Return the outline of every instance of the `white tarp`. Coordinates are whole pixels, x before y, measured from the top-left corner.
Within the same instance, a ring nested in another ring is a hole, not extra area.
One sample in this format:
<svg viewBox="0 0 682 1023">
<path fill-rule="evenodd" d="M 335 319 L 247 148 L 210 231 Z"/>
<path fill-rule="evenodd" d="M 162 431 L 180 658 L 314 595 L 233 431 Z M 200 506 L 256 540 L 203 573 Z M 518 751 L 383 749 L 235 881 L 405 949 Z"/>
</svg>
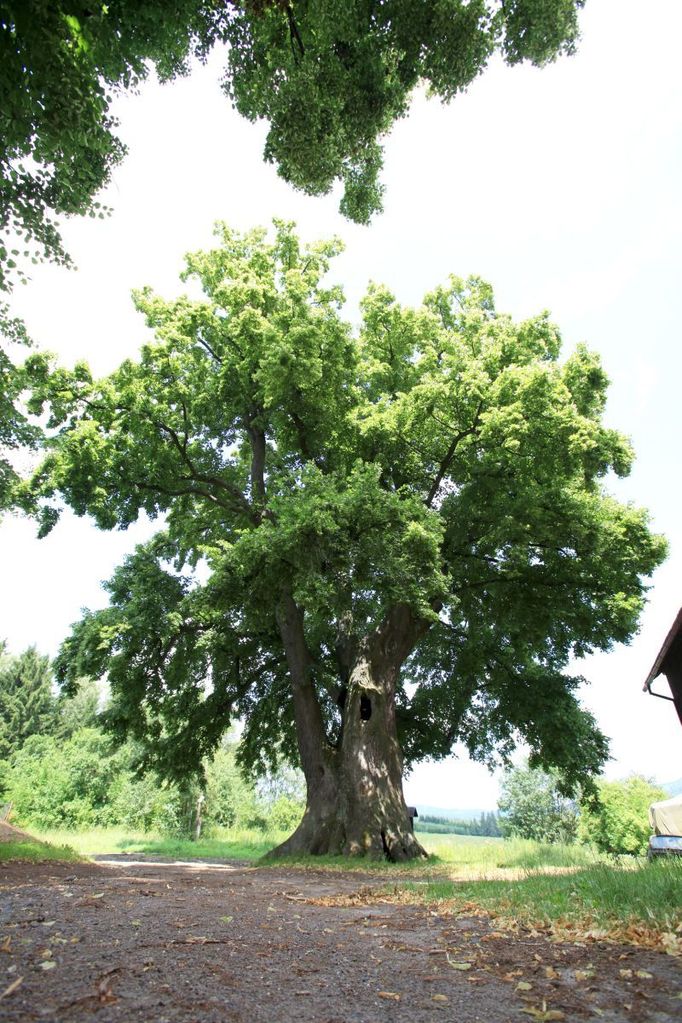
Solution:
<svg viewBox="0 0 682 1023">
<path fill-rule="evenodd" d="M 682 836 L 682 794 L 669 799 L 651 804 L 649 811 L 650 824 L 657 835 L 671 835 Z"/>
</svg>

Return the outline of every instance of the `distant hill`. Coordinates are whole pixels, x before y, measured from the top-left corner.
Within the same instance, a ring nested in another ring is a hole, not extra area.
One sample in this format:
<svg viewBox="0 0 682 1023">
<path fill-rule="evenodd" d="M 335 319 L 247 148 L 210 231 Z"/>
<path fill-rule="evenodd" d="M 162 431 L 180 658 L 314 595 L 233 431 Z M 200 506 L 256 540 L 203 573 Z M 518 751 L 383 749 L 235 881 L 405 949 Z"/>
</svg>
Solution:
<svg viewBox="0 0 682 1023">
<path fill-rule="evenodd" d="M 676 779 L 678 780 L 663 784 L 661 786 L 670 797 L 682 794 L 682 778 Z"/>
<path fill-rule="evenodd" d="M 464 809 L 458 809 L 446 808 L 417 804 L 417 809 L 420 816 L 428 815 L 427 816 L 447 818 L 451 820 L 468 821 L 480 818 L 482 813 L 498 812 L 496 808 Z"/>
</svg>

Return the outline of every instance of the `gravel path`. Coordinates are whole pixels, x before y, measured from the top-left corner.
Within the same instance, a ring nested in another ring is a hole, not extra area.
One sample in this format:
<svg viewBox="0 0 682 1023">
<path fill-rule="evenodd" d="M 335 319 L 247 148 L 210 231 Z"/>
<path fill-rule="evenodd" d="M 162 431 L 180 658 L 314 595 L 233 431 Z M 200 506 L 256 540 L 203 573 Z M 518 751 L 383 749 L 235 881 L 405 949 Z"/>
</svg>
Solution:
<svg viewBox="0 0 682 1023">
<path fill-rule="evenodd" d="M 426 908 L 377 901 L 375 875 L 202 863 L 182 864 L 119 857 L 95 864 L 6 864 L 0 867 L 0 1019 L 9 1023 L 84 1021 L 166 1023 L 424 1023 L 428 1021 L 499 1023 L 528 1020 L 672 1021 L 682 1018 L 680 961 L 664 954 L 604 943 L 556 943 L 531 931 L 499 932 L 487 917 L 440 915 Z"/>
</svg>

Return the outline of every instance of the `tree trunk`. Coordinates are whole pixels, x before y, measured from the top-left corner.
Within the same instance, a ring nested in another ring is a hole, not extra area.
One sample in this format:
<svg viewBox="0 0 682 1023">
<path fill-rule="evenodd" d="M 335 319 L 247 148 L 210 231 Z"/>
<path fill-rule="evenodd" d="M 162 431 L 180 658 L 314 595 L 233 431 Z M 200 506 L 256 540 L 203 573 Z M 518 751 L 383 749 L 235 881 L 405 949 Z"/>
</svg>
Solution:
<svg viewBox="0 0 682 1023">
<path fill-rule="evenodd" d="M 334 748 L 326 740 L 319 703 L 312 680 L 312 661 L 305 645 L 302 613 L 289 596 L 283 600 L 278 619 L 291 675 L 298 742 L 307 788 L 307 802 L 303 819 L 293 834 L 270 855 L 322 854 L 360 856 L 398 861 L 427 856 L 413 835 L 402 787 L 402 755 L 397 735 L 395 712 L 395 692 L 400 668 L 424 628 L 403 605 L 393 609 L 380 628 L 359 643 L 348 678 L 347 691 L 342 709 L 343 723 L 340 743 Z"/>
<path fill-rule="evenodd" d="M 361 855 L 398 861 L 422 857 L 426 855 L 413 833 L 403 793 L 402 780 L 403 762 L 396 727 L 393 671 L 384 657 L 361 652 L 352 673 L 346 703 L 339 775 L 339 817 L 343 825 L 343 843 L 339 851 L 345 855 Z"/>
</svg>

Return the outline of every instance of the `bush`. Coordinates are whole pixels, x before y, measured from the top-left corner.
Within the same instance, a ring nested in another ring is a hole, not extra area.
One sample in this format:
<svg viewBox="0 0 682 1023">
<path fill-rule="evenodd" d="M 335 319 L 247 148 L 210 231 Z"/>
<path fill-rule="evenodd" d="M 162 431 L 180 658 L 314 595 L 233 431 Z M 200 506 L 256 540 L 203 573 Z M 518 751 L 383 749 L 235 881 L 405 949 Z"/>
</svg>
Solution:
<svg viewBox="0 0 682 1023">
<path fill-rule="evenodd" d="M 112 787 L 122 770 L 122 755 L 113 749 L 110 739 L 93 727 L 79 731 L 64 742 L 50 736 L 31 735 L 19 751 L 12 756 L 7 796 L 13 802 L 15 815 L 21 822 L 41 827 L 82 827 L 117 823 L 111 798 Z"/>
<path fill-rule="evenodd" d="M 291 832 L 297 827 L 301 820 L 304 810 L 304 803 L 289 796 L 280 796 L 269 808 L 266 819 L 268 830 Z"/>
<path fill-rule="evenodd" d="M 162 784 L 154 774 L 135 776 L 136 750 L 130 742 L 116 750 L 110 737 L 99 728 L 79 728 L 70 736 L 32 735 L 7 763 L 0 761 L 0 796 L 13 802 L 17 821 L 40 828 L 86 828 L 96 826 L 123 825 L 135 830 L 156 831 L 177 838 L 194 838 L 197 813 L 202 788 L 196 779 L 188 779 L 185 785 Z M 224 743 L 206 767 L 206 780 L 201 804 L 202 834 L 208 834 L 214 826 L 268 830 L 293 830 L 302 816 L 304 804 L 286 779 L 273 778 L 266 793 L 259 795 L 253 783 L 245 780 L 236 764 L 234 744 Z M 83 710 L 89 714 L 93 703 L 90 690 L 84 689 Z"/>
<path fill-rule="evenodd" d="M 609 782 L 601 780 L 598 784 L 598 803 L 581 808 L 578 833 L 581 841 L 592 844 L 601 852 L 612 854 L 629 854 L 640 855 L 645 853 L 651 831 L 648 818 L 649 807 L 652 802 L 666 798 L 666 793 L 644 777 L 634 775 L 624 780 Z"/>
</svg>

